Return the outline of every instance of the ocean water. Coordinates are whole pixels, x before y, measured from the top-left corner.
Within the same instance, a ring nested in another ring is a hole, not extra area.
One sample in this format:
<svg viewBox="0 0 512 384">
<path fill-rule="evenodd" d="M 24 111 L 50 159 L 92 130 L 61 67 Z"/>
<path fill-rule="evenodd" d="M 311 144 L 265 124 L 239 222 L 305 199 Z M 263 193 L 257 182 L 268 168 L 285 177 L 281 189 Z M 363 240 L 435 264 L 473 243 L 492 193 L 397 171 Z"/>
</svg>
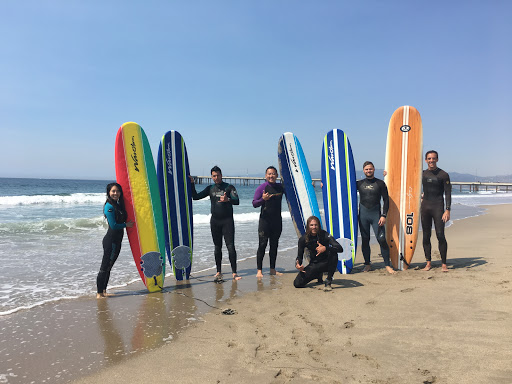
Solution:
<svg viewBox="0 0 512 384">
<path fill-rule="evenodd" d="M 74 180 L 20 179 L 0 178 L 0 260 L 3 268 L 0 277 L 0 316 L 56 300 L 71 299 L 86 295 L 94 295 L 96 279 L 102 257 L 102 239 L 106 232 L 107 225 L 102 213 L 107 181 Z M 252 200 L 256 185 L 244 186 L 237 185 L 241 203 L 234 207 L 236 231 L 235 242 L 239 260 L 255 257 L 258 242 L 257 233 L 259 210 L 252 207 Z M 210 270 L 214 272 L 213 246 L 209 228 L 210 202 L 207 198 L 193 203 L 194 221 L 194 256 L 193 273 Z M 512 203 L 512 193 L 479 192 L 475 193 L 453 193 L 452 220 L 478 215 L 485 211 L 477 206 Z M 109 287 L 123 287 L 139 280 L 126 235 L 120 255 L 112 271 Z M 292 224 L 286 203 L 283 198 L 283 232 L 280 242 L 280 250 L 294 248 L 297 243 L 297 236 Z M 167 261 L 166 286 L 175 282 Z M 317 196 L 321 206 L 321 191 L 317 187 Z M 227 252 L 224 247 L 224 259 L 227 264 Z M 268 267 L 268 257 L 264 262 L 264 268 Z M 230 269 L 226 264 L 224 271 L 229 273 Z M 198 191 L 206 185 L 197 185 Z M 278 267 L 291 268 L 290 266 L 280 266 L 278 258 Z"/>
</svg>

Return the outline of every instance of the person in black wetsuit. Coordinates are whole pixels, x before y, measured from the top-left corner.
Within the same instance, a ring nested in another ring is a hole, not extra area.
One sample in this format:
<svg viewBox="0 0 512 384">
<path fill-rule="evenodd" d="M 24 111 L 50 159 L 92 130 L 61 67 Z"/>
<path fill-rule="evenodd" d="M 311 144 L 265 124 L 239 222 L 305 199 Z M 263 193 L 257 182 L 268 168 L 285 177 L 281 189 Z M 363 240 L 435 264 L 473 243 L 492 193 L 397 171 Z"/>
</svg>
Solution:
<svg viewBox="0 0 512 384">
<path fill-rule="evenodd" d="M 371 270 L 370 255 L 371 255 L 370 244 L 370 226 L 372 227 L 377 240 L 380 246 L 382 258 L 383 257 L 386 269 L 391 274 L 397 273 L 391 268 L 389 247 L 386 240 L 385 229 L 386 216 L 389 208 L 389 198 L 386 184 L 381 180 L 374 177 L 375 168 L 372 162 L 366 161 L 363 165 L 363 172 L 367 178 L 357 181 L 357 187 L 359 194 L 359 212 L 358 219 L 362 243 L 361 245 L 365 266 L 363 271 L 367 272 Z M 381 198 L 383 202 L 382 211 L 381 210 Z"/>
<path fill-rule="evenodd" d="M 433 221 L 438 242 L 438 246 L 442 261 L 442 272 L 448 272 L 447 263 L 447 243 L 444 232 L 445 223 L 450 220 L 451 198 L 451 183 L 448 173 L 437 167 L 438 157 L 438 152 L 431 150 L 426 153 L 425 158 L 428 168 L 423 171 L 422 183 L 423 187 L 423 192 L 421 204 L 421 219 L 423 235 L 423 245 L 426 261 L 426 266 L 422 269 L 426 271 L 432 269 L 431 260 L 431 239 L 432 221 Z"/>
<path fill-rule="evenodd" d="M 256 189 L 252 203 L 254 208 L 261 207 L 258 229 L 259 243 L 257 254 L 257 277 L 262 279 L 262 264 L 267 244 L 270 240 L 269 259 L 270 257 L 270 275 L 282 275 L 282 273 L 276 271 L 275 267 L 276 263 L 278 244 L 280 236 L 282 232 L 282 223 L 281 210 L 282 198 L 284 191 L 282 184 L 276 182 L 278 174 L 277 169 L 270 165 L 266 170 L 265 178 L 266 182 L 262 184 Z"/>
<path fill-rule="evenodd" d="M 104 252 L 100 269 L 97 278 L 97 298 L 102 298 L 110 295 L 106 293 L 106 290 L 112 268 L 119 255 L 125 227 L 132 227 L 133 221 L 126 222 L 127 216 L 124 204 L 122 188 L 118 183 L 109 183 L 106 188 L 107 199 L 104 205 L 104 214 L 108 222 L 108 230 L 102 241 Z"/>
<path fill-rule="evenodd" d="M 214 281 L 218 283 L 223 282 L 221 270 L 222 264 L 222 238 L 224 238 L 228 252 L 234 281 L 242 278 L 237 273 L 237 256 L 234 243 L 234 232 L 233 205 L 239 205 L 239 198 L 235 187 L 222 181 L 222 174 L 221 170 L 218 166 L 214 166 L 211 170 L 211 177 L 215 184 L 207 186 L 203 191 L 196 193 L 193 177 L 190 177 L 192 184 L 192 196 L 193 200 L 198 200 L 209 196 L 211 201 L 211 217 L 210 224 L 212 237 L 215 248 L 214 252 L 217 271 Z"/>
<path fill-rule="evenodd" d="M 328 233 L 320 228 L 320 221 L 316 216 L 312 216 L 307 219 L 306 232 L 298 241 L 298 252 L 295 265 L 299 272 L 294 281 L 295 288 L 304 288 L 311 280 L 318 279 L 320 283 L 324 272 L 328 273 L 325 283 L 325 290 L 328 291 L 332 290 L 331 285 L 333 276 L 336 270 L 338 260 L 337 253 L 343 252 L 342 246 Z M 302 266 L 305 249 L 309 251 L 310 262 L 306 267 Z"/>
</svg>

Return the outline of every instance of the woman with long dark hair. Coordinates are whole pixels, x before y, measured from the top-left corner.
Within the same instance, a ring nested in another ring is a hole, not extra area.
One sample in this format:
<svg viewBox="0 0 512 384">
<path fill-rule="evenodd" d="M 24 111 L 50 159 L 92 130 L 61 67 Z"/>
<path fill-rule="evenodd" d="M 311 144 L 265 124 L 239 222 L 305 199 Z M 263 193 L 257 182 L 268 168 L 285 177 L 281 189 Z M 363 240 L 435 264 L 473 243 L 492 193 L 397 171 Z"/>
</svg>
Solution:
<svg viewBox="0 0 512 384">
<path fill-rule="evenodd" d="M 124 228 L 133 226 L 133 221 L 126 222 L 127 216 L 124 204 L 122 187 L 117 183 L 109 183 L 106 188 L 106 201 L 104 205 L 104 215 L 108 222 L 108 230 L 103 240 L 103 246 L 104 252 L 100 270 L 97 277 L 97 298 L 102 298 L 108 296 L 106 289 L 109 279 L 111 270 L 120 253 L 121 245 L 124 233 Z"/>
<path fill-rule="evenodd" d="M 306 232 L 298 241 L 298 253 L 296 261 L 296 268 L 299 272 L 294 282 L 295 288 L 303 288 L 311 281 L 315 279 L 322 281 L 323 272 L 327 272 L 327 277 L 325 281 L 325 291 L 332 290 L 331 285 L 333 276 L 336 270 L 338 260 L 337 253 L 343 252 L 342 246 L 328 233 L 320 228 L 320 220 L 315 216 L 311 216 L 307 219 Z M 310 261 L 306 267 L 302 266 L 304 251 L 308 249 Z"/>
</svg>

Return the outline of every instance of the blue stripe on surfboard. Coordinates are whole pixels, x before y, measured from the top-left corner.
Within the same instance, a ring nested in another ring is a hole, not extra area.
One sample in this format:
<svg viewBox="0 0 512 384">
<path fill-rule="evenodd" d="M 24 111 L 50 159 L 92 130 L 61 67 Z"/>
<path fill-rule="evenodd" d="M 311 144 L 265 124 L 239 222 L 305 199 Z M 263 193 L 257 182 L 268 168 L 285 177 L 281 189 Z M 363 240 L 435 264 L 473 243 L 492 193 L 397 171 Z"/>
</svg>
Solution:
<svg viewBox="0 0 512 384">
<path fill-rule="evenodd" d="M 161 201 L 163 220 L 164 228 L 165 244 L 166 254 L 170 256 L 170 249 L 168 235 L 169 231 L 167 218 L 168 218 L 166 199 L 165 177 L 162 164 L 166 161 L 162 159 L 165 154 L 165 150 L 163 150 L 163 137 L 159 146 L 157 162 L 157 176 Z"/>
<path fill-rule="evenodd" d="M 320 219 L 320 214 L 317 200 L 313 185 L 312 184 L 312 180 L 305 156 L 303 151 L 301 145 L 296 136 L 294 136 L 294 140 L 297 151 L 297 157 L 299 162 L 303 180 L 305 184 L 306 190 L 308 197 L 308 203 L 310 208 L 313 215 Z M 305 224 L 308 218 L 304 218 L 304 222 Z"/>
<path fill-rule="evenodd" d="M 326 221 L 326 226 L 334 237 L 338 239 L 343 238 L 351 239 L 354 243 L 354 252 L 350 261 L 345 261 L 346 272 L 349 273 L 353 266 L 355 255 L 355 251 L 357 244 L 357 191 L 355 175 L 355 169 L 350 142 L 342 130 L 333 130 L 327 133 L 322 150 L 322 179 L 324 186 L 322 190 L 324 201 L 324 209 Z M 331 141 L 333 144 L 333 151 L 334 159 L 329 159 Z M 338 264 L 338 270 L 343 274 L 343 265 L 341 260 Z M 335 171 L 331 167 L 331 161 L 335 161 L 335 167 Z M 334 133 L 336 133 L 337 139 L 337 146 L 334 139 Z M 336 181 L 339 181 L 339 189 Z M 331 204 L 329 207 L 329 199 Z"/>
<path fill-rule="evenodd" d="M 354 236 L 352 240 L 354 241 L 354 254 L 357 250 L 358 228 L 358 211 L 357 188 L 357 182 L 356 178 L 355 165 L 353 156 L 350 142 L 347 137 L 347 143 L 349 154 L 349 167 L 351 175 L 350 176 L 350 185 L 352 200 L 352 208 L 353 214 L 352 216 L 354 232 Z"/>
<path fill-rule="evenodd" d="M 340 211 L 343 208 L 338 206 L 337 187 L 337 172 L 331 168 L 329 156 L 329 147 L 332 140 L 334 147 L 334 139 L 332 131 L 327 134 L 327 156 L 326 158 L 325 148 L 323 148 L 323 159 L 322 164 L 324 172 L 322 173 L 323 183 L 326 184 L 327 176 L 329 177 L 329 184 L 324 188 L 322 188 L 322 192 L 325 197 L 324 204 L 324 213 L 326 220 L 326 224 L 334 238 L 345 237 L 340 234 Z M 336 150 L 333 146 L 333 155 L 336 156 Z M 329 195 L 331 205 L 329 206 Z M 324 147 L 325 145 L 325 139 L 324 141 Z"/>
<path fill-rule="evenodd" d="M 290 133 L 286 133 L 281 136 L 279 143 L 280 154 L 278 154 L 282 176 L 287 197 L 287 201 L 290 209 L 290 213 L 294 221 L 297 230 L 301 235 L 305 233 L 306 219 L 305 214 L 314 214 L 319 215 L 318 203 L 314 194 L 314 189 L 311 184 L 311 178 L 309 174 L 309 168 L 305 173 L 303 168 L 307 167 L 301 146 L 296 146 L 296 139 L 294 135 Z M 294 145 L 296 161 L 301 170 L 299 176 L 293 169 L 289 156 L 288 149 L 289 145 Z M 305 197 L 299 198 L 298 184 L 304 184 L 305 192 Z M 314 196 L 313 200 L 308 196 Z M 285 139 L 288 136 L 290 140 Z M 300 159 L 301 155 L 303 159 Z"/>
<path fill-rule="evenodd" d="M 305 229 L 301 213 L 302 209 L 297 194 L 294 177 L 293 177 L 290 165 L 290 161 L 288 155 L 286 137 L 282 135 L 278 143 L 281 150 L 278 156 L 283 184 L 285 189 L 285 193 L 289 207 L 290 213 L 297 227 L 298 233 L 305 234 Z"/>
<path fill-rule="evenodd" d="M 171 252 L 175 248 L 181 245 L 188 245 L 192 250 L 192 240 L 193 232 L 189 225 L 192 225 L 192 214 L 190 181 L 188 179 L 189 170 L 185 147 L 181 135 L 175 131 L 169 131 L 164 135 L 160 144 L 158 162 L 159 182 L 162 201 L 162 209 L 166 219 L 164 225 L 166 232 L 166 250 L 170 264 L 173 265 Z M 172 168 L 170 174 L 167 162 L 167 150 L 171 151 Z M 182 280 L 183 276 L 182 271 L 178 271 L 173 268 L 175 275 L 178 280 Z M 186 270 L 187 277 L 190 275 L 191 265 Z M 178 178 L 175 186 L 174 176 Z M 175 204 L 178 203 L 179 215 Z M 178 225 L 178 218 L 180 218 L 180 225 Z M 168 201 L 165 200 L 166 192 Z M 167 182 L 167 190 L 164 183 Z M 187 213 L 187 202 L 188 204 L 188 216 Z M 187 185 L 185 189 L 185 181 Z"/>
</svg>

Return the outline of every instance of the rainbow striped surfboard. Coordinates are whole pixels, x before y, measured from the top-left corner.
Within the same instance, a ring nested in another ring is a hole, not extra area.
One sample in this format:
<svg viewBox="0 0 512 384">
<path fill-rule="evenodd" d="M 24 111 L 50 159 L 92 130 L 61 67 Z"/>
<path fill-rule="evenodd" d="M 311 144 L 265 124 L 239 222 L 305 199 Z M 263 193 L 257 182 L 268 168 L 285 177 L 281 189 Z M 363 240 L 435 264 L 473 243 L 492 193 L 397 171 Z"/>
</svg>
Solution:
<svg viewBox="0 0 512 384">
<path fill-rule="evenodd" d="M 117 134 L 115 148 L 116 181 L 122 186 L 128 221 L 133 221 L 134 225 L 126 230 L 137 269 L 144 284 L 150 292 L 160 291 L 163 287 L 165 272 L 165 244 L 161 205 L 156 172 L 150 147 L 146 136 L 143 130 L 137 123 L 127 122 L 120 127 Z"/>
<path fill-rule="evenodd" d="M 341 130 L 335 129 L 325 135 L 322 150 L 322 162 L 321 167 L 323 200 L 326 229 L 343 247 L 343 252 L 338 257 L 338 269 L 340 273 L 347 274 L 351 272 L 354 266 L 357 243 L 358 229 L 357 189 L 354 160 L 348 136 Z"/>
<path fill-rule="evenodd" d="M 175 276 L 177 280 L 189 279 L 192 265 L 193 241 L 193 220 L 191 183 L 189 179 L 190 172 L 186 147 L 182 137 L 177 131 L 169 131 L 163 136 L 159 147 L 157 167 L 157 173 L 160 190 L 161 203 L 164 219 L 165 243 L 167 255 Z"/>
</svg>

